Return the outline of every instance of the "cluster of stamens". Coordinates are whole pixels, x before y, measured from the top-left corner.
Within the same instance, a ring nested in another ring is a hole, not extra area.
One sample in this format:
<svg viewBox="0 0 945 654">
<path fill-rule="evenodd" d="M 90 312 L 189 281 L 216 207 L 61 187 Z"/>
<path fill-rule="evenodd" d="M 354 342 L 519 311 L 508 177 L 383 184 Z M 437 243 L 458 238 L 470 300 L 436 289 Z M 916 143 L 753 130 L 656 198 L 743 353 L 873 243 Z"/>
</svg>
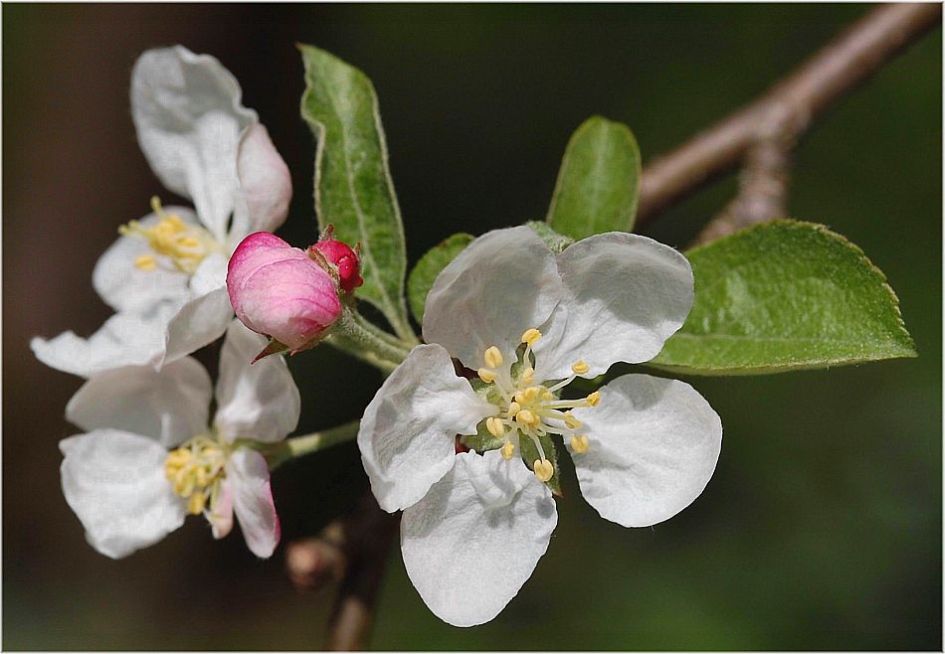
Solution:
<svg viewBox="0 0 945 654">
<path fill-rule="evenodd" d="M 207 436 L 197 436 L 178 448 L 170 452 L 165 461 L 165 475 L 176 494 L 187 500 L 187 511 L 195 515 L 201 514 L 207 506 L 212 508 L 219 496 L 221 484 L 225 477 L 225 469 L 228 453 L 223 445 Z"/>
<path fill-rule="evenodd" d="M 212 235 L 201 227 L 186 223 L 176 214 L 165 212 L 162 207 L 158 198 L 154 197 L 151 201 L 152 210 L 161 218 L 156 224 L 150 227 L 143 227 L 139 221 L 131 221 L 119 228 L 119 233 L 125 236 L 137 236 L 146 240 L 154 254 L 142 254 L 136 258 L 134 263 L 137 268 L 146 271 L 154 270 L 159 266 L 155 254 L 166 257 L 176 270 L 192 275 L 197 269 L 204 258 L 219 247 Z"/>
<path fill-rule="evenodd" d="M 582 359 L 571 365 L 573 375 L 550 386 L 535 383 L 534 354 L 531 349 L 543 337 L 538 329 L 531 328 L 522 333 L 521 342 L 525 347 L 519 359 L 517 370 L 505 358 L 497 346 L 486 348 L 483 358 L 485 365 L 477 371 L 480 379 L 487 384 L 493 385 L 497 392 L 491 397 L 499 409 L 499 413 L 485 420 L 486 430 L 495 437 L 506 440 L 500 451 L 504 459 L 511 459 L 516 450 L 516 443 L 523 437 L 530 439 L 541 456 L 533 462 L 532 469 L 541 482 L 548 482 L 554 474 L 554 466 L 546 457 L 540 438 L 548 434 L 559 434 L 570 443 L 572 451 L 579 454 L 586 453 L 589 445 L 587 435 L 580 433 L 583 425 L 571 412 L 573 408 L 598 406 L 601 394 L 596 391 L 579 400 L 560 400 L 557 393 L 579 376 L 588 372 L 589 367 Z"/>
</svg>

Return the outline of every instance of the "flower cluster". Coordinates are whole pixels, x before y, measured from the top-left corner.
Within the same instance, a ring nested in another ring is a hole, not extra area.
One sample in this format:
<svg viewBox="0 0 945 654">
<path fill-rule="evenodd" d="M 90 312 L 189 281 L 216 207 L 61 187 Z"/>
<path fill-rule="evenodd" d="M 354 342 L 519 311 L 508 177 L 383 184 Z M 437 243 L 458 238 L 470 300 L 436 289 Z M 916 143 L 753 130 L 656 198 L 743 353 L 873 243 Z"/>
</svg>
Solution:
<svg viewBox="0 0 945 654">
<path fill-rule="evenodd" d="M 524 585 L 549 545 L 557 520 L 555 495 L 561 490 L 559 456 L 570 452 L 581 493 L 603 518 L 627 527 L 644 527 L 666 520 L 692 503 L 709 483 L 721 449 L 721 420 L 697 391 L 683 382 L 631 373 L 600 382 L 613 364 L 649 362 L 683 324 L 693 303 L 693 276 L 683 255 L 646 237 L 615 232 L 596 235 L 553 252 L 530 226 L 493 230 L 476 239 L 440 271 L 426 297 L 421 344 L 407 326 L 392 335 L 357 314 L 354 294 L 362 284 L 360 250 L 336 239 L 330 226 L 308 249 L 295 248 L 272 233 L 285 220 L 292 189 L 288 170 L 253 111 L 241 105 L 239 85 L 217 60 L 177 47 L 147 51 L 133 68 L 131 105 L 140 145 L 154 172 L 169 190 L 192 200 L 194 208 L 165 206 L 154 197 L 151 214 L 121 226 L 119 239 L 101 256 L 93 275 L 94 288 L 116 313 L 87 340 L 68 331 L 51 340 L 33 339 L 32 350 L 44 364 L 87 378 L 66 408 L 66 417 L 86 432 L 61 441 L 63 492 L 95 549 L 116 559 L 159 541 L 191 515 L 204 515 L 217 539 L 228 534 L 236 520 L 252 553 L 271 557 L 281 535 L 269 479 L 272 461 L 314 450 L 319 433 L 277 447 L 298 423 L 302 402 L 284 358 L 269 354 L 307 350 L 334 333 L 332 342 L 390 373 L 359 420 L 357 442 L 374 496 L 387 512 L 403 511 L 401 545 L 407 573 L 431 611 L 452 625 L 471 626 L 493 619 Z M 224 336 L 216 382 L 190 354 Z"/>
<path fill-rule="evenodd" d="M 262 450 L 294 430 L 300 413 L 299 393 L 282 358 L 250 365 L 267 346 L 267 340 L 233 320 L 234 308 L 245 324 L 296 349 L 329 329 L 340 314 L 341 296 L 358 285 L 359 261 L 351 247 L 327 237 L 312 247 L 327 253 L 312 258 L 269 233 L 284 222 L 292 189 L 288 170 L 254 111 L 241 106 L 239 84 L 216 59 L 177 47 L 146 51 L 133 67 L 131 105 L 139 143 L 155 174 L 169 190 L 192 200 L 195 208 L 167 206 L 152 198 L 152 214 L 119 227 L 120 238 L 100 257 L 93 274 L 94 289 L 117 312 L 88 340 L 68 332 L 50 340 L 33 338 L 32 351 L 47 365 L 88 379 L 67 405 L 66 418 L 89 432 L 62 440 L 62 484 L 66 499 L 85 527 L 88 540 L 99 551 L 116 559 L 153 543 L 182 524 L 185 514 L 205 515 L 218 539 L 230 532 L 235 512 L 250 551 L 263 558 L 271 555 L 279 539 L 279 525 L 269 485 L 269 469 Z M 286 286 L 271 285 L 273 261 L 261 259 L 253 244 L 272 244 L 302 260 L 311 287 L 304 290 L 320 311 L 316 323 L 298 332 L 299 342 L 278 329 L 270 329 L 275 291 Z M 212 391 L 209 374 L 189 354 L 223 336 L 214 420 L 207 420 Z M 227 271 L 239 273 L 245 292 L 227 288 Z M 259 305 L 259 289 L 268 290 L 268 304 Z M 253 323 L 254 312 L 268 317 Z"/>
</svg>

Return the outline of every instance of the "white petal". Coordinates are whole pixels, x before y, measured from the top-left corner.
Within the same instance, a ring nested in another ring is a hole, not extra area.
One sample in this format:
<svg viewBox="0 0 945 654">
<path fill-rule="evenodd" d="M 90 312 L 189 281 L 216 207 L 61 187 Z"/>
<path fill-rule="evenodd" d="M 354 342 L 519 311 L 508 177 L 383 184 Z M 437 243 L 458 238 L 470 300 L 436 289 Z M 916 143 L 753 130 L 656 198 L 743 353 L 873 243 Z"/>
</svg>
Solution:
<svg viewBox="0 0 945 654">
<path fill-rule="evenodd" d="M 91 377 L 70 400 L 66 408 L 67 419 L 86 430 L 112 428 L 151 437 L 166 447 L 172 447 L 196 435 L 206 431 L 212 390 L 210 377 L 202 365 L 188 357 L 165 366 L 159 373 L 149 366 L 127 367 L 100 373 Z"/>
<path fill-rule="evenodd" d="M 542 379 L 567 378 L 572 363 L 583 359 L 591 368 L 584 376 L 590 378 L 603 373 L 615 362 L 639 363 L 652 359 L 662 348 L 664 342 L 681 327 L 691 309 L 693 298 L 693 279 L 690 265 L 685 257 L 675 250 L 646 237 L 624 233 L 607 233 L 584 239 L 567 248 L 558 257 L 558 268 L 568 292 L 553 315 L 550 324 L 543 329 L 545 336 L 536 346 L 536 376 Z"/>
<path fill-rule="evenodd" d="M 167 341 L 165 362 L 170 362 L 192 353 L 221 337 L 233 316 L 228 294 L 224 285 L 203 295 L 198 295 L 182 306 L 177 314 L 168 324 L 166 337 Z"/>
<path fill-rule="evenodd" d="M 201 263 L 190 280 L 190 289 L 194 296 L 207 294 L 212 291 L 226 286 L 228 258 L 218 251 L 207 256 Z"/>
<path fill-rule="evenodd" d="M 212 56 L 195 54 L 180 46 L 146 51 L 138 60 L 133 70 L 131 95 L 132 113 L 141 147 L 152 169 L 168 189 L 193 199 L 200 219 L 221 243 L 225 241 L 225 228 L 234 207 L 238 186 L 236 167 L 239 141 L 245 129 L 258 121 L 256 113 L 240 105 L 241 90 L 234 77 Z"/>
<path fill-rule="evenodd" d="M 296 428 L 300 413 L 300 396 L 283 356 L 273 355 L 251 363 L 267 344 L 267 339 L 251 331 L 235 319 L 229 324 L 220 357 L 220 368 L 216 391 L 218 409 L 214 421 L 215 426 L 221 436 L 230 441 L 240 437 L 265 442 L 274 442 L 282 439 Z"/>
<path fill-rule="evenodd" d="M 146 320 L 129 314 L 115 314 L 105 322 L 99 330 L 87 339 L 79 337 L 71 331 L 63 333 L 52 339 L 32 338 L 30 345 L 37 358 L 50 367 L 84 377 L 100 372 L 125 366 L 156 365 L 164 358 L 165 322 L 161 319 Z"/>
<path fill-rule="evenodd" d="M 144 238 L 135 236 L 120 236 L 99 259 L 93 272 L 93 286 L 104 301 L 117 311 L 148 315 L 162 302 L 181 303 L 188 297 L 188 287 L 189 275 L 172 268 L 170 262 L 154 252 Z M 153 256 L 166 264 L 151 270 L 142 270 L 135 265 L 136 259 L 143 255 Z M 165 208 L 166 212 L 176 214 L 187 223 L 198 224 L 195 215 L 191 210 L 177 206 Z M 139 221 L 145 229 L 160 221 L 160 217 L 152 213 Z"/>
<path fill-rule="evenodd" d="M 238 173 L 241 197 L 237 205 L 230 234 L 230 249 L 234 248 L 245 236 L 257 231 L 274 231 L 283 224 L 287 215 L 292 193 L 291 176 L 287 166 L 273 145 L 265 127 L 256 123 L 246 131 L 240 144 L 238 158 Z"/>
<path fill-rule="evenodd" d="M 357 440 L 365 469 L 370 479 L 373 492 L 381 508 L 389 512 L 405 508 L 417 502 L 433 484 L 452 468 L 455 456 L 455 435 L 460 434 L 474 434 L 478 423 L 484 418 L 495 413 L 497 409 L 477 396 L 467 380 L 457 376 L 449 354 L 439 345 L 429 344 L 415 347 L 404 361 L 385 381 L 365 410 L 361 421 Z"/>
<path fill-rule="evenodd" d="M 455 626 L 471 626 L 481 624 L 494 618 L 518 592 L 546 550 L 557 521 L 555 505 L 550 492 L 517 458 L 507 461 L 495 450 L 480 457 L 474 453 L 459 454 L 454 469 L 431 488 L 422 500 L 404 511 L 401 529 L 402 552 L 407 573 L 430 610 L 443 620 Z"/>
<path fill-rule="evenodd" d="M 442 345 L 468 368 L 477 369 L 483 365 L 483 352 L 490 346 L 498 346 L 507 357 L 513 354 L 525 329 L 541 326 L 548 318 L 564 292 L 557 270 L 553 254 L 539 237 L 527 226 L 492 231 L 476 239 L 439 274 L 427 297 L 423 325 L 424 340 Z"/>
<path fill-rule="evenodd" d="M 85 527 L 87 540 L 99 552 L 113 558 L 120 558 L 155 543 L 183 524 L 185 516 L 184 502 L 174 494 L 164 475 L 163 467 L 167 452 L 161 445 L 147 437 L 116 430 L 99 430 L 60 441 L 60 448 L 65 457 L 61 466 L 62 488 L 67 502 Z"/>
<path fill-rule="evenodd" d="M 628 527 L 648 526 L 668 519 L 686 507 L 700 495 L 714 472 L 721 448 L 722 430 L 720 419 L 702 396 L 685 382 L 635 374 L 618 377 L 601 389 L 600 403 L 597 407 L 573 410 L 574 415 L 584 423 L 590 447 L 585 454 L 572 454 L 582 494 L 603 518 Z"/>
<path fill-rule="evenodd" d="M 275 508 L 271 489 L 269 472 L 265 459 L 259 452 L 245 448 L 239 448 L 231 456 L 227 466 L 227 479 L 231 486 L 233 497 L 233 507 L 248 547 L 257 557 L 266 558 L 271 556 L 280 539 L 281 533 L 280 522 Z"/>
</svg>

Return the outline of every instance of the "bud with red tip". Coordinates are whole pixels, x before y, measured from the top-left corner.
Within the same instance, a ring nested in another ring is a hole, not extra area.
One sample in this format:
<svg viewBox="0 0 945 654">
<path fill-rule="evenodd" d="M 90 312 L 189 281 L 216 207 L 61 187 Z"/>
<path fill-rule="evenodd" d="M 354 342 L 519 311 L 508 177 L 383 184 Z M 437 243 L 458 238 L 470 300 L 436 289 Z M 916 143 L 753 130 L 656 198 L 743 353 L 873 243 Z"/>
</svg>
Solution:
<svg viewBox="0 0 945 654">
<path fill-rule="evenodd" d="M 249 328 L 275 340 L 260 356 L 280 350 L 279 344 L 294 352 L 311 347 L 324 337 L 341 315 L 343 309 L 342 298 L 348 291 L 346 284 L 352 289 L 360 284 L 359 265 L 356 252 L 337 240 L 322 241 L 306 251 L 294 247 L 269 232 L 258 232 L 248 236 L 238 245 L 229 262 L 227 280 L 228 293 L 236 315 Z M 338 244 L 327 247 L 329 254 L 311 251 L 323 242 Z"/>
<path fill-rule="evenodd" d="M 313 250 L 317 252 L 326 260 L 335 267 L 339 281 L 340 286 L 345 292 L 349 293 L 363 284 L 363 279 L 360 275 L 360 269 L 359 246 L 353 249 L 345 243 L 334 238 L 332 226 L 328 226 L 323 233 L 320 240 L 308 248 L 310 255 Z"/>
</svg>

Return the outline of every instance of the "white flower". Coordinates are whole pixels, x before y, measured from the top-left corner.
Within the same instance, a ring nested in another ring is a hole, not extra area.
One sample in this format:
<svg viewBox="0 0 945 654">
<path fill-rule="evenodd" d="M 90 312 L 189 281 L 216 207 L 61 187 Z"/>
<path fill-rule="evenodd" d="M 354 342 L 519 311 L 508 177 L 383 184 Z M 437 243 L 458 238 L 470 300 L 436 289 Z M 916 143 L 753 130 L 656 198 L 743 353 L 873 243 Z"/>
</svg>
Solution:
<svg viewBox="0 0 945 654">
<path fill-rule="evenodd" d="M 557 256 L 526 226 L 490 232 L 477 239 L 441 272 L 427 298 L 423 328 L 426 345 L 417 346 L 385 382 L 365 411 L 357 441 L 377 500 L 386 511 L 404 510 L 401 543 L 407 573 L 432 612 L 457 627 L 479 624 L 494 618 L 518 591 L 544 553 L 557 520 L 549 482 L 557 473 L 547 450 L 554 447 L 550 435 L 560 436 L 572 454 L 582 494 L 602 517 L 628 527 L 648 526 L 672 517 L 699 496 L 714 471 L 721 445 L 721 421 L 705 400 L 686 383 L 637 374 L 621 376 L 583 399 L 561 400 L 560 391 L 575 378 L 601 375 L 615 362 L 643 363 L 657 354 L 666 339 L 681 327 L 692 305 L 692 269 L 683 255 L 650 239 L 626 233 L 601 234 L 573 244 Z M 490 451 L 455 453 L 456 435 L 466 435 Z M 480 378 L 472 381 L 455 373 L 454 358 Z"/>
<path fill-rule="evenodd" d="M 270 557 L 280 537 L 280 529 L 270 487 L 268 466 L 262 454 L 249 446 L 249 441 L 272 443 L 281 440 L 296 427 L 300 410 L 300 396 L 282 357 L 272 357 L 249 364 L 267 340 L 233 320 L 228 328 L 220 357 L 219 376 L 215 391 L 216 415 L 208 427 L 212 387 L 207 371 L 192 357 L 182 358 L 157 371 L 150 367 L 127 367 L 104 372 L 90 378 L 67 404 L 67 418 L 89 432 L 60 441 L 64 459 L 60 468 L 65 499 L 84 525 L 88 542 L 99 552 L 118 559 L 154 543 L 182 525 L 187 514 L 205 515 L 218 539 L 230 532 L 234 511 L 249 549 L 259 557 Z"/>
<path fill-rule="evenodd" d="M 233 315 L 225 285 L 227 261 L 235 246 L 252 231 L 272 231 L 284 222 L 291 193 L 291 181 L 288 170 L 254 111 L 241 106 L 241 90 L 235 79 L 215 58 L 178 46 L 147 51 L 138 59 L 132 74 L 131 105 L 139 143 L 153 171 L 168 189 L 193 201 L 196 211 L 183 207 L 162 207 L 155 197 L 152 214 L 122 227 L 120 238 L 100 257 L 93 274 L 93 285 L 103 300 L 118 312 L 87 340 L 68 331 L 50 340 L 34 338 L 31 345 L 36 356 L 49 366 L 85 377 L 101 371 L 129 365 L 152 365 L 157 369 L 221 337 Z"/>
</svg>

